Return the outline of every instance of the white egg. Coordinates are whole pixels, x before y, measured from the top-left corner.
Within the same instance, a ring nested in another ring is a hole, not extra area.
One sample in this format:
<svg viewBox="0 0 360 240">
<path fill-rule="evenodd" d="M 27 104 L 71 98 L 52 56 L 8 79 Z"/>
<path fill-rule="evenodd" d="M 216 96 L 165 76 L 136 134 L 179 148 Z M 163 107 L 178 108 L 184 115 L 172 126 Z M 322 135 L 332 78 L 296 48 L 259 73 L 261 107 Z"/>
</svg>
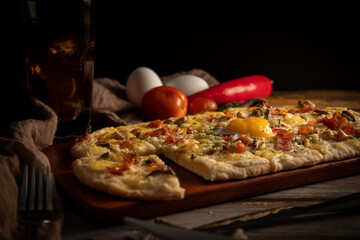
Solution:
<svg viewBox="0 0 360 240">
<path fill-rule="evenodd" d="M 141 103 L 143 95 L 148 91 L 153 88 L 163 85 L 161 80 L 157 74 L 151 69 L 146 67 L 139 67 L 134 70 L 129 76 L 126 85 L 126 91 L 128 100 L 139 107 L 141 107 Z"/>
<path fill-rule="evenodd" d="M 191 95 L 209 88 L 209 86 L 207 82 L 203 79 L 194 75 L 183 75 L 176 77 L 168 81 L 165 85 L 174 87 L 182 91 L 186 96 L 190 96 Z"/>
</svg>

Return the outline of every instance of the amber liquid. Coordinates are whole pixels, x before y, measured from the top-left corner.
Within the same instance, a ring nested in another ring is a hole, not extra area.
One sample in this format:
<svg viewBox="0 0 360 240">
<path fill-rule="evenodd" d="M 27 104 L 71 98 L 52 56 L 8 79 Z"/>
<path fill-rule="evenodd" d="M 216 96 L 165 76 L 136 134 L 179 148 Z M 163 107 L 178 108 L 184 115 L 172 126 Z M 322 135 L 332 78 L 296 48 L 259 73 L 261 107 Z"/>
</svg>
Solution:
<svg viewBox="0 0 360 240">
<path fill-rule="evenodd" d="M 52 108 L 57 115 L 58 119 L 58 128 L 56 134 L 58 141 L 64 140 L 64 141 L 83 136 L 89 133 L 91 129 L 91 105 L 94 69 L 94 55 L 95 41 L 92 18 L 93 18 L 90 6 L 82 6 L 82 1 L 73 0 L 57 8 L 55 11 L 49 12 L 49 5 L 41 1 L 37 2 L 36 8 L 29 10 L 28 15 L 25 19 L 25 52 L 27 76 L 27 84 L 30 92 L 37 98 Z"/>
</svg>

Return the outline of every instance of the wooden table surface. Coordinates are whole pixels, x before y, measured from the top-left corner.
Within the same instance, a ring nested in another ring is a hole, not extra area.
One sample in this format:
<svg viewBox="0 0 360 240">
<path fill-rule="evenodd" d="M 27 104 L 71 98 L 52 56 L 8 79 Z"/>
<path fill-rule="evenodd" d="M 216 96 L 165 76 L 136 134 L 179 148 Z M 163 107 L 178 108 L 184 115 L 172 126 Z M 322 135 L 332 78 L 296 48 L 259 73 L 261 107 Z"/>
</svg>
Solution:
<svg viewBox="0 0 360 240">
<path fill-rule="evenodd" d="M 354 110 L 360 110 L 360 91 L 356 91 L 344 90 L 343 91 L 337 90 L 310 90 L 306 91 L 300 91 L 280 92 L 274 91 L 268 99 L 267 99 L 271 105 L 296 104 L 299 99 L 309 99 L 318 106 L 344 106 L 350 108 Z"/>
<path fill-rule="evenodd" d="M 360 193 L 360 174 L 345 177 L 261 195 L 207 207 L 157 217 L 149 220 L 189 229 L 204 229 L 217 226 L 227 226 L 230 222 L 247 221 L 254 219 L 261 219 L 265 216 L 276 215 L 294 207 L 301 207 L 314 206 L 324 202 L 353 194 Z M 351 203 L 352 213 L 340 214 L 298 222 L 272 226 L 265 226 L 248 229 L 240 229 L 234 230 L 233 235 L 236 239 L 360 239 L 360 203 L 360 198 Z M 81 214 L 70 208 L 67 213 L 69 217 L 64 222 L 63 239 L 97 239 L 93 236 L 100 236 L 104 239 L 142 239 L 149 238 L 149 234 L 141 231 L 136 232 L 133 228 L 129 228 L 125 226 L 114 226 L 104 228 L 92 225 L 81 218 Z M 296 104 L 299 99 L 309 99 L 319 106 L 343 106 L 360 111 L 360 91 L 311 90 L 298 92 L 274 92 L 268 99 L 270 105 Z M 328 209 L 329 213 L 335 209 Z"/>
</svg>

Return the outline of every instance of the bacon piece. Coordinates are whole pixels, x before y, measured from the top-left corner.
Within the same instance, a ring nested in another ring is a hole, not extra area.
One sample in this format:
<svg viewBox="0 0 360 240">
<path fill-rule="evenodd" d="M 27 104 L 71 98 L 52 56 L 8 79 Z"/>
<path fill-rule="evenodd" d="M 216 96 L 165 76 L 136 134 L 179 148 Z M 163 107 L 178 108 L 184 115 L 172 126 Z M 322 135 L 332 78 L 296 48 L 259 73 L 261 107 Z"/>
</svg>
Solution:
<svg viewBox="0 0 360 240">
<path fill-rule="evenodd" d="M 234 118 L 235 116 L 229 111 L 225 111 L 225 116 L 223 116 L 224 120 L 228 120 Z"/>
<path fill-rule="evenodd" d="M 309 112 L 317 110 L 319 110 L 319 109 L 316 105 L 311 102 L 307 100 L 304 101 L 300 100 L 299 99 L 298 105 L 303 108 L 299 110 L 289 110 L 289 113 L 293 113 L 291 114 L 298 113 L 302 113 Z"/>
<path fill-rule="evenodd" d="M 109 173 L 122 176 L 127 170 L 129 170 L 131 165 L 136 163 L 138 160 L 138 155 L 134 153 L 128 153 L 123 155 L 123 161 L 119 162 L 118 165 L 119 166 L 107 166 L 106 169 Z"/>
<path fill-rule="evenodd" d="M 164 167 L 164 164 L 155 162 L 151 162 L 150 164 L 151 165 L 147 167 L 147 171 L 150 172 L 160 169 L 160 168 Z"/>
<path fill-rule="evenodd" d="M 234 134 L 224 134 L 222 137 L 222 139 L 229 142 L 233 140 L 234 136 Z"/>
<path fill-rule="evenodd" d="M 164 143 L 166 145 L 176 143 L 181 139 L 179 136 L 174 133 L 171 133 L 166 139 Z"/>
<path fill-rule="evenodd" d="M 311 119 L 307 121 L 307 125 L 310 126 L 316 126 L 317 122 L 315 120 L 311 120 Z"/>
<path fill-rule="evenodd" d="M 165 127 L 146 133 L 145 136 L 158 137 L 163 136 L 167 136 L 167 137 L 164 142 L 164 144 L 171 144 L 176 143 L 183 138 L 179 136 L 174 132 L 173 132 L 169 126 L 165 126 Z"/>
<path fill-rule="evenodd" d="M 157 129 L 157 130 L 152 131 L 145 134 L 147 136 L 157 137 L 162 136 L 169 136 L 171 131 L 171 129 L 167 126 L 165 126 L 165 127 Z"/>
<path fill-rule="evenodd" d="M 147 127 L 152 128 L 157 128 L 161 126 L 162 125 L 162 121 L 158 119 L 156 120 L 155 120 L 148 124 Z"/>
<path fill-rule="evenodd" d="M 311 127 L 305 126 L 302 126 L 298 127 L 298 133 L 301 134 L 306 135 L 308 134 L 319 133 L 319 129 Z"/>
<path fill-rule="evenodd" d="M 121 176 L 122 175 L 128 170 L 129 170 L 130 166 L 131 165 L 126 164 L 122 164 L 117 167 L 115 166 L 107 166 L 106 169 L 109 173 Z"/>
<path fill-rule="evenodd" d="M 129 165 L 134 164 L 138 161 L 138 154 L 136 153 L 127 153 L 123 155 L 123 162 L 129 164 Z"/>
<path fill-rule="evenodd" d="M 291 149 L 291 139 L 276 137 L 275 140 L 275 149 L 285 151 L 290 151 Z"/>
<path fill-rule="evenodd" d="M 253 142 L 253 139 L 244 134 L 243 134 L 239 137 L 239 141 L 240 139 L 244 145 L 250 147 L 248 146 L 252 146 Z"/>
<path fill-rule="evenodd" d="M 285 113 L 287 112 L 278 108 L 275 108 L 272 112 L 271 114 L 276 115 L 286 116 L 287 113 Z"/>
<path fill-rule="evenodd" d="M 329 118 L 326 117 L 319 120 L 321 121 L 318 121 L 322 123 L 326 126 L 333 130 L 336 129 L 337 125 L 337 121 L 335 117 L 329 119 Z"/>
<path fill-rule="evenodd" d="M 352 124 L 348 121 L 346 117 L 342 116 L 340 113 L 336 112 L 335 112 L 332 118 L 328 119 L 330 118 L 325 117 L 319 120 L 318 121 L 322 123 L 326 126 L 330 128 L 332 130 L 342 130 L 347 134 L 357 134 L 357 132 Z"/>
<path fill-rule="evenodd" d="M 228 142 L 231 142 L 236 140 L 240 140 L 244 145 L 250 147 L 248 146 L 252 146 L 253 142 L 253 139 L 244 134 L 241 134 L 238 138 L 234 140 L 235 134 L 224 134 L 222 137 L 222 139 Z"/>
<path fill-rule="evenodd" d="M 235 149 L 236 152 L 238 153 L 242 153 L 248 151 L 248 150 L 244 144 L 241 140 L 239 140 L 234 143 Z"/>
<path fill-rule="evenodd" d="M 273 133 L 277 135 L 279 138 L 284 139 L 292 139 L 294 137 L 294 133 L 290 130 L 282 129 L 272 129 Z"/>
<path fill-rule="evenodd" d="M 130 149 L 134 149 L 134 145 L 127 137 L 124 141 L 120 141 L 119 143 L 120 147 Z"/>
<path fill-rule="evenodd" d="M 320 109 L 318 108 L 314 105 L 308 104 L 303 104 L 303 106 L 301 110 L 302 113 L 308 112 Z"/>
<path fill-rule="evenodd" d="M 291 139 L 295 138 L 294 137 L 294 133 L 290 130 L 282 129 L 273 129 L 273 133 L 277 134 L 276 135 L 275 140 L 275 149 L 280 150 L 286 151 L 290 151 L 291 149 Z"/>
</svg>

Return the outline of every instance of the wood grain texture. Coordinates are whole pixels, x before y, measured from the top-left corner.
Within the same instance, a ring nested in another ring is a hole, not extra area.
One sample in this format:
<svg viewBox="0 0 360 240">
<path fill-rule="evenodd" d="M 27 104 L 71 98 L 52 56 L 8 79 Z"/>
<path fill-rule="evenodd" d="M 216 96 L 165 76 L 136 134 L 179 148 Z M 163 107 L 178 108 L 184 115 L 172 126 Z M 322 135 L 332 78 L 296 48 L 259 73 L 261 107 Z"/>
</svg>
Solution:
<svg viewBox="0 0 360 240">
<path fill-rule="evenodd" d="M 360 91 L 342 90 L 344 91 L 332 90 L 308 90 L 304 91 L 300 91 L 280 92 L 276 92 L 275 90 L 267 100 L 273 106 L 279 106 L 289 104 L 297 104 L 299 99 L 308 99 L 318 106 L 324 107 L 329 106 L 342 106 L 347 107 L 354 110 L 360 110 Z"/>
<path fill-rule="evenodd" d="M 304 185 L 325 180 L 346 176 L 360 172 L 360 157 L 340 161 L 321 164 L 310 167 L 275 173 L 248 179 L 219 182 L 209 182 L 193 174 L 185 169 L 166 159 L 163 160 L 173 168 L 180 181 L 181 185 L 186 191 L 185 198 L 181 200 L 163 201 L 145 201 L 128 199 L 124 199 L 106 194 L 90 188 L 80 183 L 73 175 L 71 169 L 71 163 L 73 160 L 69 153 L 69 149 L 72 143 L 64 143 L 50 146 L 43 151 L 48 157 L 51 163 L 52 171 L 57 181 L 66 193 L 70 196 L 95 219 L 103 224 L 107 224 L 120 223 L 123 216 L 129 216 L 145 218 L 164 215 L 167 214 L 211 205 L 224 202 L 271 192 Z"/>
<path fill-rule="evenodd" d="M 170 214 L 158 217 L 154 219 L 155 221 L 187 229 L 204 228 L 226 225 L 234 221 L 245 221 L 276 213 L 283 210 L 295 207 L 306 207 L 360 192 L 360 174 L 350 176 L 292 188 L 254 196 L 206 207 L 196 209 L 188 211 Z"/>
</svg>

